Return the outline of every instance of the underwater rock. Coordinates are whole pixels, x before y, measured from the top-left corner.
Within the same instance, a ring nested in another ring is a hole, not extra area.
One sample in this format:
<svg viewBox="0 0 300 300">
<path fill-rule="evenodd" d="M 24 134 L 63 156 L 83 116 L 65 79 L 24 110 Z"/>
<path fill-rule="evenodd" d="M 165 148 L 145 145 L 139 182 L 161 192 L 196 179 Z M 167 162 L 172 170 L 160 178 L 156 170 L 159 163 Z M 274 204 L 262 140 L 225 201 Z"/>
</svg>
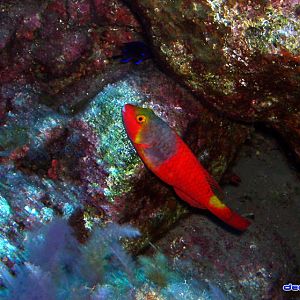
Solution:
<svg viewBox="0 0 300 300">
<path fill-rule="evenodd" d="M 240 235 L 225 230 L 210 220 L 199 214 L 194 214 L 180 221 L 175 228 L 171 229 L 162 239 L 155 243 L 155 248 L 160 250 L 177 263 L 183 262 L 183 268 L 185 263 L 186 272 L 191 271 L 192 275 L 194 279 L 211 281 L 218 284 L 223 291 L 234 299 L 283 299 L 282 285 L 296 279 L 297 269 L 294 255 L 280 236 L 269 227 L 258 227 L 253 224 L 247 231 Z M 150 249 L 148 253 L 154 251 Z"/>
<path fill-rule="evenodd" d="M 101 25 L 110 25 L 121 26 L 134 27 L 138 29 L 140 26 L 136 19 L 128 8 L 122 1 L 118 0 L 109 0 L 111 1 L 103 0 L 92 0 L 93 7 L 95 8 L 96 18 L 96 22 Z"/>
<path fill-rule="evenodd" d="M 299 142 L 300 130 L 300 111 L 292 114 L 283 116 L 281 121 L 277 123 L 272 125 L 279 133 L 285 140 L 290 147 L 294 150 L 297 159 L 298 158 L 300 157 L 300 146 Z"/>
<path fill-rule="evenodd" d="M 33 44 L 33 52 L 35 61 L 41 65 L 42 73 L 47 73 L 51 76 L 61 76 L 74 66 L 73 63 L 81 57 L 89 50 L 91 46 L 89 38 L 88 28 L 81 28 L 76 24 L 74 12 L 73 11 L 75 3 L 70 2 L 68 7 L 62 1 L 50 1 L 47 7 L 44 11 L 41 17 L 42 26 L 39 31 L 40 38 L 36 39 Z M 80 18 L 80 10 L 78 10 L 78 18 Z M 79 24 L 82 21 L 78 20 Z"/>
<path fill-rule="evenodd" d="M 142 39 L 140 34 L 141 30 L 133 15 L 125 5 L 119 1 L 94 1 L 81 0 L 65 1 L 19 1 L 0 2 L 2 26 L 0 36 L 0 42 L 2 49 L 0 64 L 0 84 L 21 80 L 27 83 L 37 83 L 49 105 L 52 97 L 65 88 L 77 82 L 90 76 L 95 76 L 113 68 L 115 64 L 120 64 L 113 56 L 120 55 L 123 43 Z"/>
<path fill-rule="evenodd" d="M 73 231 L 65 220 L 56 217 L 52 222 L 36 228 L 27 235 L 24 241 L 23 260 L 13 268 L 14 274 L 10 274 L 8 267 L 0 261 L 0 279 L 1 285 L 0 298 L 4 300 L 31 299 L 47 300 L 56 299 L 74 299 L 113 300 L 117 299 L 136 300 L 154 299 L 191 300 L 223 300 L 228 299 L 217 285 L 213 282 L 196 280 L 191 276 L 194 265 L 190 265 L 190 272 L 182 272 L 179 265 L 171 262 L 161 253 L 156 253 L 153 257 L 139 256 L 132 256 L 125 251 L 122 241 L 135 238 L 140 236 L 140 232 L 131 226 L 111 223 L 93 230 L 85 244 L 81 244 L 74 238 Z"/>
<path fill-rule="evenodd" d="M 25 157 L 38 158 L 47 165 L 49 159 L 46 152 L 39 151 L 47 140 L 50 131 L 54 128 L 63 127 L 67 120 L 64 116 L 58 114 L 45 106 L 37 105 L 37 99 L 38 95 L 30 85 L 17 87 L 13 85 L 6 88 L 6 92 L 9 96 L 9 112 L 0 128 L 0 158 L 0 197 L 1 201 L 0 212 L 1 227 L 0 232 L 0 252 L 1 260 L 12 263 L 19 260 L 19 248 L 24 235 L 24 231 L 31 229 L 37 223 L 45 223 L 52 219 L 55 213 L 66 217 L 70 216 L 74 211 L 82 206 L 81 200 L 84 199 L 83 187 L 67 182 L 55 182 L 50 176 L 46 176 L 39 167 L 32 164 L 29 169 L 20 164 Z"/>
<path fill-rule="evenodd" d="M 19 39 L 32 40 L 34 39 L 36 30 L 40 28 L 41 26 L 40 18 L 40 14 L 38 13 L 33 12 L 33 14 L 31 15 L 25 16 L 22 21 L 23 22 L 20 22 L 18 30 L 16 32 L 16 37 Z"/>
<path fill-rule="evenodd" d="M 16 26 L 14 20 L 8 16 L 1 14 L 0 17 L 0 50 L 1 50 L 6 47 L 10 40 L 14 32 Z"/>
<path fill-rule="evenodd" d="M 103 13 L 99 15 L 98 5 L 92 1 L 73 1 L 68 3 L 68 6 L 60 9 L 56 8 L 53 20 L 48 18 L 52 15 L 46 11 L 44 15 L 44 27 L 48 28 L 44 38 L 41 42 L 45 44 L 42 48 L 40 52 L 45 53 L 43 49 L 50 46 L 47 40 L 54 41 L 53 49 L 52 53 L 56 53 L 52 59 L 45 65 L 49 67 L 45 70 L 42 66 L 37 69 L 36 73 L 45 94 L 46 102 L 51 105 L 55 105 L 54 97 L 68 87 L 72 89 L 72 85 L 79 82 L 80 80 L 89 81 L 89 77 L 100 75 L 105 78 L 105 73 L 115 68 L 116 61 L 112 57 L 119 54 L 123 43 L 136 39 L 141 39 L 138 28 L 129 24 L 119 24 L 118 20 L 123 11 L 126 11 L 125 15 L 130 14 L 131 19 L 135 19 L 127 8 L 119 1 L 114 1 L 113 6 L 110 1 L 102 1 L 100 7 Z M 60 41 L 62 52 L 57 52 L 57 29 L 62 27 L 62 37 Z M 54 69 L 52 63 L 54 59 L 57 65 Z M 37 60 L 43 65 L 43 60 Z M 111 22 L 107 23 L 108 18 Z M 117 16 L 114 15 L 118 12 Z"/>
<path fill-rule="evenodd" d="M 296 119 L 299 112 L 299 97 L 300 93 L 299 66 L 300 58 L 299 45 L 300 27 L 297 1 L 207 1 L 203 0 L 177 1 L 175 5 L 173 1 L 134 0 L 125 2 L 138 14 L 152 44 L 154 53 L 162 66 L 188 87 L 192 91 L 201 96 L 208 105 L 232 118 L 244 121 L 263 121 L 279 131 L 288 143 L 291 135 L 298 137 L 290 143 L 299 159 L 299 123 L 287 122 L 289 118 Z"/>
<path fill-rule="evenodd" d="M 36 100 L 40 94 L 31 89 L 9 89 L 11 110 L 7 116 L 3 134 L 12 136 L 1 150 L 5 158 L 2 163 L 0 183 L 4 186 L 0 194 L 14 213 L 11 220 L 15 224 L 23 224 L 8 238 L 8 225 L 2 234 L 12 246 L 16 247 L 24 229 L 30 229 L 34 222 L 45 222 L 55 214 L 68 216 L 74 212 L 72 222 L 83 237 L 88 235 L 88 230 L 103 222 L 113 221 L 121 223 L 132 223 L 143 232 L 143 238 L 130 247 L 139 250 L 149 241 L 169 228 L 180 216 L 188 211 L 186 205 L 176 198 L 175 193 L 147 170 L 136 154 L 127 136 L 122 122 L 121 109 L 126 102 L 153 108 L 158 115 L 169 123 L 187 142 L 206 167 L 218 178 L 223 174 L 239 147 L 247 138 L 250 128 L 233 122 L 209 112 L 188 92 L 155 68 L 150 60 L 140 65 L 132 65 L 131 72 L 106 86 L 93 98 L 82 102 L 82 95 L 76 93 L 76 85 L 60 94 L 61 104 L 56 112 Z M 101 82 L 95 76 L 95 83 L 80 83 L 79 87 L 88 94 L 92 95 Z M 24 212 L 24 206 L 29 207 Z"/>
<path fill-rule="evenodd" d="M 70 17 L 70 18 L 75 24 L 80 26 L 88 24 L 92 21 L 92 14 L 91 9 L 92 9 L 91 5 L 91 1 L 87 0 L 71 0 L 69 1 L 68 2 L 68 13 Z"/>
<path fill-rule="evenodd" d="M 80 30 L 76 31 L 75 30 L 71 31 L 67 31 L 61 32 L 50 38 L 40 40 L 36 42 L 36 47 L 34 53 L 35 58 L 36 62 L 40 63 L 43 67 L 47 69 L 47 72 L 55 76 L 61 75 L 72 67 L 73 63 L 77 60 L 90 48 L 90 44 L 88 39 L 88 35 L 87 31 Z"/>
<path fill-rule="evenodd" d="M 185 90 L 158 70 L 149 62 L 143 64 L 142 68 L 133 69 L 129 74 L 111 84 L 107 85 L 94 99 L 82 102 L 81 93 L 77 94 L 78 87 L 74 86 L 70 92 L 64 91 L 59 97 L 62 104 L 59 110 L 74 115 L 74 122 L 69 123 L 66 129 L 68 133 L 62 133 L 56 139 L 59 143 L 47 142 L 52 148 L 47 147 L 46 153 L 51 153 L 51 158 L 59 160 L 62 173 L 61 180 L 70 179 L 74 180 L 74 175 L 81 185 L 85 186 L 88 194 L 88 204 L 105 219 L 117 222 L 130 222 L 142 230 L 144 238 L 151 239 L 172 224 L 186 209 L 176 201 L 172 190 L 164 185 L 148 171 L 135 153 L 122 124 L 121 112 L 122 106 L 126 103 L 133 103 L 150 107 L 164 119 L 182 135 L 205 166 L 218 178 L 223 174 L 238 148 L 245 140 L 249 133 L 249 127 L 234 123 L 210 112 L 202 106 Z M 95 79 L 95 85 L 90 83 L 78 86 L 89 95 L 94 94 L 99 79 Z M 65 153 L 68 148 L 68 157 Z M 76 123 L 77 129 L 73 130 Z"/>
</svg>

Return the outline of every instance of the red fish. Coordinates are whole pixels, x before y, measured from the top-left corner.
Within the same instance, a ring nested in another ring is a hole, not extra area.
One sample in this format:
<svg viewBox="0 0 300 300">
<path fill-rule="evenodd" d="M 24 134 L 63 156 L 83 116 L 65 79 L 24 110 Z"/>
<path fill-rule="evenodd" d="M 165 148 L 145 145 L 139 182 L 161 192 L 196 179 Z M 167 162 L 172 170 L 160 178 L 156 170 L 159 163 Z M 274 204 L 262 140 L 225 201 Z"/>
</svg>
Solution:
<svg viewBox="0 0 300 300">
<path fill-rule="evenodd" d="M 150 109 L 138 107 L 130 104 L 126 104 L 122 111 L 124 125 L 128 136 L 140 157 L 148 168 L 157 176 L 162 180 L 173 187 L 177 195 L 192 206 L 198 208 L 207 209 L 223 221 L 238 230 L 245 231 L 250 224 L 250 222 L 233 211 L 220 201 L 215 192 L 220 189 L 217 183 L 202 166 L 196 157 L 176 132 L 172 129 Z"/>
</svg>

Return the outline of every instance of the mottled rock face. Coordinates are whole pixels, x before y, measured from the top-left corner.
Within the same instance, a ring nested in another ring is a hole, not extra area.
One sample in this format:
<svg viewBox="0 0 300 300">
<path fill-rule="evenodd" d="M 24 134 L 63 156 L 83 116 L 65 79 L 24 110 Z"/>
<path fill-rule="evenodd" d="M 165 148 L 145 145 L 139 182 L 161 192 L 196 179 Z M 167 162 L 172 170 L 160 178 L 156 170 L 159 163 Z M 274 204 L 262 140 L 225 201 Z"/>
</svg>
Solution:
<svg viewBox="0 0 300 300">
<path fill-rule="evenodd" d="M 226 294 L 234 299 L 282 299 L 282 285 L 296 278 L 290 278 L 292 274 L 296 275 L 295 259 L 290 250 L 280 236 L 269 228 L 260 228 L 253 225 L 242 235 L 235 235 L 223 229 L 204 217 L 194 213 L 191 217 L 181 220 L 177 226 L 169 232 L 159 241 L 154 245 L 174 259 L 174 262 L 187 261 L 190 263 L 186 272 L 190 273 L 192 278 L 211 280 L 219 285 Z"/>
<path fill-rule="evenodd" d="M 224 1 L 175 1 L 162 1 L 143 0 L 127 2 L 139 16 L 145 27 L 153 45 L 154 51 L 159 61 L 174 75 L 191 90 L 202 97 L 211 106 L 230 117 L 245 121 L 263 121 L 278 129 L 299 157 L 299 99 L 300 95 L 299 50 L 299 37 L 300 31 L 297 1 Z M 291 118 L 296 122 L 287 122 Z"/>
<path fill-rule="evenodd" d="M 0 61 L 0 83 L 3 84 L 19 80 L 32 81 L 39 86 L 45 97 L 52 96 L 89 75 L 101 74 L 119 61 L 113 57 L 120 54 L 123 43 L 141 38 L 139 25 L 127 7 L 119 1 L 59 1 L 55 0 L 47 1 L 28 1 L 24 2 L 15 0 L 0 4 L 1 13 L 0 18 L 1 27 L 0 38 L 0 47 L 2 51 Z"/>
<path fill-rule="evenodd" d="M 15 138 L 7 139 L 1 150 L 9 154 L 3 161 L 1 182 L 6 188 L 1 191 L 3 199 L 9 202 L 15 216 L 17 211 L 17 223 L 28 229 L 38 220 L 44 222 L 55 214 L 69 215 L 79 209 L 81 213 L 76 212 L 72 222 L 92 227 L 99 222 L 115 221 L 120 223 L 129 222 L 140 228 L 144 235 L 140 243 L 136 243 L 134 249 L 141 249 L 147 242 L 163 232 L 183 214 L 187 212 L 186 206 L 176 198 L 172 189 L 161 182 L 145 168 L 127 137 L 122 121 L 121 110 L 124 104 L 130 103 L 151 108 L 184 138 L 203 163 L 218 178 L 223 174 L 235 154 L 237 148 L 242 144 L 249 134 L 249 127 L 233 123 L 208 111 L 188 92 L 158 70 L 149 62 L 137 68 L 121 79 L 108 85 L 91 100 L 80 106 L 75 96 L 70 103 L 70 96 L 66 91 L 60 100 L 65 104 L 64 111 L 75 111 L 72 116 L 55 112 L 43 105 L 38 107 L 34 103 L 35 99 L 30 92 L 18 91 L 11 101 L 12 113 L 6 121 L 7 127 L 3 128 L 3 134 L 10 135 Z M 88 93 L 93 93 L 94 86 L 89 84 L 79 85 Z M 78 230 L 81 234 L 81 240 L 86 234 L 81 226 Z M 22 212 L 21 200 L 27 208 L 26 213 Z M 24 195 L 14 194 L 20 189 L 24 191 Z M 10 195 L 14 195 L 13 200 L 9 200 Z M 6 235 L 10 228 L 5 227 Z"/>
<path fill-rule="evenodd" d="M 188 210 L 171 189 L 149 172 L 136 154 L 126 135 L 121 116 L 121 108 L 126 102 L 149 107 L 179 133 L 210 172 L 219 180 L 251 129 L 232 120 L 265 121 L 275 127 L 285 136 L 289 135 L 289 141 L 294 148 L 298 147 L 299 130 L 297 112 L 298 78 L 298 40 L 293 38 L 298 29 L 298 12 L 292 13 L 288 4 L 281 12 L 279 2 L 271 8 L 266 4 L 228 1 L 226 7 L 214 1 L 131 1 L 132 7 L 141 16 L 157 57 L 177 77 L 174 81 L 158 70 L 150 60 L 139 65 L 121 64 L 119 60 L 123 43 L 141 39 L 142 28 L 124 2 L 103 0 L 37 1 L 33 0 L 1 2 L 0 29 L 0 251 L 1 258 L 10 266 L 20 258 L 18 250 L 22 245 L 24 234 L 38 222 L 47 223 L 55 214 L 69 218 L 81 242 L 85 241 L 89 229 L 105 222 L 131 223 L 143 231 L 142 239 L 130 247 L 137 251 L 165 231 Z M 178 83 L 184 83 L 199 96 L 198 100 Z M 202 105 L 202 100 L 223 114 L 217 114 Z M 220 232 L 220 237 L 235 245 L 234 237 L 226 237 Z M 205 246 L 203 241 L 195 235 L 195 240 Z M 248 16 L 254 19 L 253 24 L 247 23 Z M 247 247 L 241 252 L 245 255 L 250 251 Z M 211 254 L 207 251 L 202 253 L 210 258 Z M 230 270 L 224 265 L 220 264 L 220 268 Z M 245 273 L 237 274 L 243 280 Z M 291 30 L 285 38 L 285 30 Z M 291 19 L 290 27 L 285 23 Z M 284 268 L 283 275 L 290 270 Z"/>
</svg>

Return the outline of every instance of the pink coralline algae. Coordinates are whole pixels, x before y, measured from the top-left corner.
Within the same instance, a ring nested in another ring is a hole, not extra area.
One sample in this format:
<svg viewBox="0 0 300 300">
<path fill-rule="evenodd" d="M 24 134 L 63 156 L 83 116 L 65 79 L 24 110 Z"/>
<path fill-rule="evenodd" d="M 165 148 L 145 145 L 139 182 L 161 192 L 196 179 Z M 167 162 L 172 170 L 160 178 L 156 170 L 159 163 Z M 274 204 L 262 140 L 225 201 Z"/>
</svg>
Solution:
<svg viewBox="0 0 300 300">
<path fill-rule="evenodd" d="M 28 16 L 24 17 L 21 23 L 19 28 L 16 33 L 16 37 L 19 39 L 22 39 L 33 40 L 35 36 L 34 35 L 37 29 L 38 29 L 41 27 L 40 16 L 39 14 L 34 14 L 36 15 Z"/>
<path fill-rule="evenodd" d="M 12 37 L 16 27 L 16 21 L 8 16 L 4 15 L 6 14 L 1 14 L 0 17 L 0 27 L 1 25 L 0 34 L 0 49 L 1 49 L 5 48 L 10 41 Z"/>
<path fill-rule="evenodd" d="M 70 0 L 72 1 L 68 1 L 68 12 L 71 20 L 76 24 L 80 26 L 83 25 L 91 23 L 92 15 L 91 11 L 92 7 L 91 1 L 87 0 Z"/>
<path fill-rule="evenodd" d="M 106 1 L 108 0 L 92 0 L 96 13 L 97 17 L 96 21 L 100 24 L 104 24 L 118 26 L 124 26 L 128 27 L 139 28 L 139 24 L 135 18 L 130 10 L 123 4 L 118 0 Z"/>
<path fill-rule="evenodd" d="M 119 1 L 69 1 L 65 2 L 52 0 L 48 2 L 42 2 L 39 6 L 34 0 L 27 4 L 17 1 L 12 1 L 6 5 L 1 4 L 2 12 L 0 18 L 1 27 L 0 38 L 0 47 L 3 48 L 0 61 L 0 83 L 4 84 L 14 80 L 33 81 L 38 84 L 45 94 L 53 96 L 60 91 L 88 75 L 103 73 L 114 61 L 112 57 L 119 54 L 123 44 L 132 40 L 141 38 L 139 25 L 127 7 Z M 13 43 L 9 43 L 13 38 Z"/>
</svg>

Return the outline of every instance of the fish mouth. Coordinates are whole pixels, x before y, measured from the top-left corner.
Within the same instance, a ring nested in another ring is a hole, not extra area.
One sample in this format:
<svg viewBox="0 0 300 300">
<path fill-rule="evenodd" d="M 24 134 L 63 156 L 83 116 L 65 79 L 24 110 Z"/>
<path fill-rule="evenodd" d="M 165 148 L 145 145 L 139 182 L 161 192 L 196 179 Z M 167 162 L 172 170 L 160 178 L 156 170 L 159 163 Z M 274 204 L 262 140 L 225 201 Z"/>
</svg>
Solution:
<svg viewBox="0 0 300 300">
<path fill-rule="evenodd" d="M 122 109 L 122 116 L 124 121 L 127 121 L 133 118 L 135 118 L 136 110 L 137 107 L 131 104 L 125 104 Z"/>
<path fill-rule="evenodd" d="M 123 123 L 128 136 L 132 142 L 133 141 L 134 141 L 136 137 L 138 131 L 138 127 L 139 127 L 136 121 L 136 111 L 137 107 L 131 104 L 125 104 L 122 109 L 122 111 Z"/>
<path fill-rule="evenodd" d="M 130 104 L 125 104 L 122 109 L 122 112 L 125 113 L 130 112 L 128 111 L 133 111 L 136 107 L 134 105 Z"/>
</svg>

